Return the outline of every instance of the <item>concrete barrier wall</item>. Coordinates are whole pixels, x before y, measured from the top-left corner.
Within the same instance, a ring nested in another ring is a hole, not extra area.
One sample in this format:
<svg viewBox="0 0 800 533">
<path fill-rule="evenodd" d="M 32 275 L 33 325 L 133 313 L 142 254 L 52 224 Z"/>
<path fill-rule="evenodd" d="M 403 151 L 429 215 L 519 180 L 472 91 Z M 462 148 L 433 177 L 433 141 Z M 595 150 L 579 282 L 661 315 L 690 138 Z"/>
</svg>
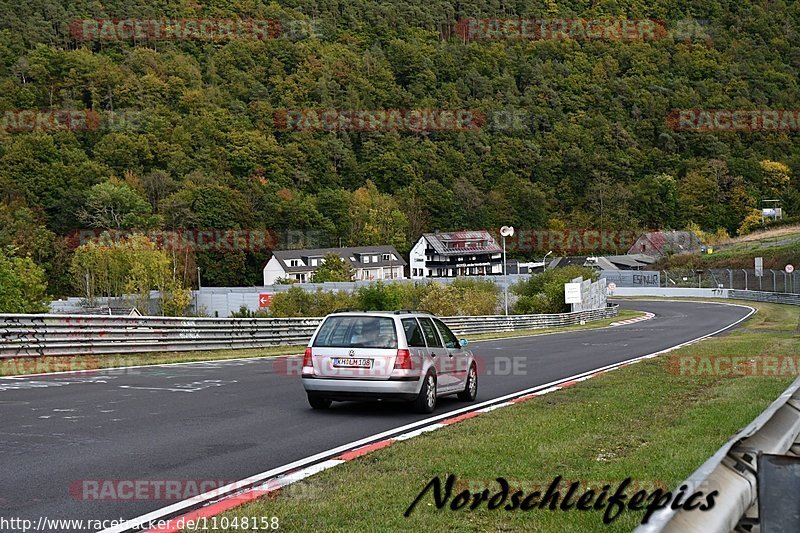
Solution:
<svg viewBox="0 0 800 533">
<path fill-rule="evenodd" d="M 642 296 L 669 297 L 692 297 L 715 298 L 729 298 L 728 292 L 733 292 L 726 289 L 710 289 L 688 288 L 634 287 L 617 287 L 614 291 L 609 293 L 609 296 L 627 296 L 631 297 Z M 736 293 L 744 291 L 736 291 Z"/>
</svg>

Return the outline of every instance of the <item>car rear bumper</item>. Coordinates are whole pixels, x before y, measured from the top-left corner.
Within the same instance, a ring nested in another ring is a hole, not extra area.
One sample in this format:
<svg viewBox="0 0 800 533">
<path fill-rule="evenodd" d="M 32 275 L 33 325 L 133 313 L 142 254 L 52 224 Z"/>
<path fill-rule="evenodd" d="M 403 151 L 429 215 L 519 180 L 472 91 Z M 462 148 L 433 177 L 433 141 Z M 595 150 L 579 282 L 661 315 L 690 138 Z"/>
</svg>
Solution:
<svg viewBox="0 0 800 533">
<path fill-rule="evenodd" d="M 419 393 L 422 383 L 418 377 L 411 380 L 370 380 L 336 379 L 313 377 L 302 377 L 304 387 L 308 394 L 333 400 L 386 399 L 413 400 Z"/>
</svg>

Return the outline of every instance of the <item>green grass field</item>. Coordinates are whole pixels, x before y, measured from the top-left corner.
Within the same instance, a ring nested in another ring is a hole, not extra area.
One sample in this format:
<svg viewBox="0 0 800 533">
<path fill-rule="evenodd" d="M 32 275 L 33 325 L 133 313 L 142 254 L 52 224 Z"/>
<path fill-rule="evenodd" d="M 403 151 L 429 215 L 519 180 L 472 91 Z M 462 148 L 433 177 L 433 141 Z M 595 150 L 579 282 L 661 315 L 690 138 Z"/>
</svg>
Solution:
<svg viewBox="0 0 800 533">
<path fill-rule="evenodd" d="M 678 376 L 670 359 L 683 356 L 707 357 L 719 354 L 761 355 L 800 354 L 797 308 L 748 302 L 759 311 L 737 331 L 677 350 L 665 356 L 632 365 L 599 376 L 572 387 L 485 414 L 410 440 L 396 443 L 285 488 L 277 496 L 263 498 L 220 515 L 230 520 L 243 517 L 277 517 L 285 531 L 629 531 L 641 522 L 644 512 L 625 511 L 609 525 L 602 524 L 603 511 L 551 510 L 488 510 L 485 503 L 475 510 L 437 509 L 429 492 L 407 519 L 403 513 L 433 476 L 457 475 L 457 488 L 490 489 L 492 495 L 500 488 L 495 479 L 501 476 L 526 493 L 545 487 L 557 476 L 581 483 L 581 492 L 588 486 L 616 485 L 629 476 L 635 484 L 651 492 L 657 487 L 675 487 L 741 428 L 751 421 L 783 392 L 794 376 L 768 377 Z"/>
</svg>

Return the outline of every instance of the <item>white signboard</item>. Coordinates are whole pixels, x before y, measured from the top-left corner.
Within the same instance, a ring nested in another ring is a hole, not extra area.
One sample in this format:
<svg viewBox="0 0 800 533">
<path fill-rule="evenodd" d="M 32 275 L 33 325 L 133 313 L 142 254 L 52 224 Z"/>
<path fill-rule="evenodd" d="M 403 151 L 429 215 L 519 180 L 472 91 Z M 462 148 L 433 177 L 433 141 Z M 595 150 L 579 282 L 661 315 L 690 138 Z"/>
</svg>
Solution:
<svg viewBox="0 0 800 533">
<path fill-rule="evenodd" d="M 570 304 L 577 303 L 581 303 L 581 283 L 566 283 L 564 287 L 565 299 L 565 303 Z"/>
<path fill-rule="evenodd" d="M 788 263 L 785 267 L 785 272 L 790 273 L 791 273 L 795 270 L 794 269 L 793 265 L 789 264 Z"/>
<path fill-rule="evenodd" d="M 617 287 L 615 283 L 614 282 L 610 282 L 609 284 L 608 282 L 607 288 L 609 292 L 613 292 Z"/>
<path fill-rule="evenodd" d="M 755 276 L 758 277 L 762 277 L 763 275 L 763 257 L 755 257 Z"/>
</svg>

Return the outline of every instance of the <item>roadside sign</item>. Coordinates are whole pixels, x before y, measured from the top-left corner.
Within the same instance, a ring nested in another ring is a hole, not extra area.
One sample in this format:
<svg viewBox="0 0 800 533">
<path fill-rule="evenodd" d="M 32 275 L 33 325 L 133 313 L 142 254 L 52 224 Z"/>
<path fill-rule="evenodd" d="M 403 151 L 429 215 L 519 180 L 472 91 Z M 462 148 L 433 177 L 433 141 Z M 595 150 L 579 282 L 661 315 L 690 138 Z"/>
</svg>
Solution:
<svg viewBox="0 0 800 533">
<path fill-rule="evenodd" d="M 615 283 L 614 282 L 610 282 L 607 286 L 608 291 L 613 292 L 617 287 Z"/>
<path fill-rule="evenodd" d="M 763 257 L 755 257 L 755 276 L 758 277 L 762 277 L 763 275 Z"/>
<path fill-rule="evenodd" d="M 569 304 L 576 303 L 581 303 L 581 283 L 566 283 L 564 287 L 565 299 L 565 303 Z"/>
<path fill-rule="evenodd" d="M 785 267 L 785 272 L 787 273 L 791 273 L 795 270 L 794 269 L 793 265 L 789 264 L 788 263 Z"/>
<path fill-rule="evenodd" d="M 259 294 L 259 307 L 268 307 L 271 305 L 272 295 L 273 294 L 267 293 L 263 293 Z"/>
</svg>

